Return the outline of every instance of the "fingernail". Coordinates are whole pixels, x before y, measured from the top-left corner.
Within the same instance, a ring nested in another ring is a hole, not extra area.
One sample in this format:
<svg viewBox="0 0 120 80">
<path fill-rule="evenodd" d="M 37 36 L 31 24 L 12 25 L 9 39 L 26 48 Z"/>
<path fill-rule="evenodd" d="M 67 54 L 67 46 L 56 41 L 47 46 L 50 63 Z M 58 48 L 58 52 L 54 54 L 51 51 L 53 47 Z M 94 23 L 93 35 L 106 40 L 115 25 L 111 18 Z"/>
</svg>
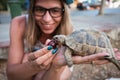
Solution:
<svg viewBox="0 0 120 80">
<path fill-rule="evenodd" d="M 105 55 L 104 57 L 111 57 L 109 55 Z"/>
<path fill-rule="evenodd" d="M 52 46 L 48 46 L 47 49 L 47 50 L 51 50 L 53 47 Z"/>
<path fill-rule="evenodd" d="M 56 48 L 52 50 L 52 54 L 55 54 L 57 52 L 58 48 Z"/>
</svg>

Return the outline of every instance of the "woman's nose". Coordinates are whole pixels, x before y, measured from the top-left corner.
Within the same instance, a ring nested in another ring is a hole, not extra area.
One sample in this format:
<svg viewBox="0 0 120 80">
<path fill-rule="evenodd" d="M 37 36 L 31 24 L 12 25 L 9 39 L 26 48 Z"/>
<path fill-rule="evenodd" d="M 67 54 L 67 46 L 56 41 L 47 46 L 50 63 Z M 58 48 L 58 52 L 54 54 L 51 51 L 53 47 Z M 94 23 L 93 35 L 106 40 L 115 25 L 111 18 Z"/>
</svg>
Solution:
<svg viewBox="0 0 120 80">
<path fill-rule="evenodd" d="M 52 20 L 52 16 L 50 14 L 48 10 L 43 17 L 43 20 L 47 22 L 51 21 Z"/>
</svg>

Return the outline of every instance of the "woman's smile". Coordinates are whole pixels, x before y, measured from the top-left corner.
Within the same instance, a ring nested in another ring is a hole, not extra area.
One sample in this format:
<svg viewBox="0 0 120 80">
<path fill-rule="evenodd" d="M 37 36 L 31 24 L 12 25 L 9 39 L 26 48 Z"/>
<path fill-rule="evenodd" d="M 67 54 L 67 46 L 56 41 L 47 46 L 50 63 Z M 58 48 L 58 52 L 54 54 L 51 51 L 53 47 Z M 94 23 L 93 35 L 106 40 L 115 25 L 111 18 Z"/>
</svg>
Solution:
<svg viewBox="0 0 120 80">
<path fill-rule="evenodd" d="M 49 34 L 53 33 L 56 28 L 55 26 L 57 25 L 54 23 L 44 24 L 46 23 L 39 23 L 40 29 L 41 29 L 43 33 L 48 34 Z"/>
<path fill-rule="evenodd" d="M 52 29 L 53 24 L 42 24 L 43 29 L 48 30 Z"/>
</svg>

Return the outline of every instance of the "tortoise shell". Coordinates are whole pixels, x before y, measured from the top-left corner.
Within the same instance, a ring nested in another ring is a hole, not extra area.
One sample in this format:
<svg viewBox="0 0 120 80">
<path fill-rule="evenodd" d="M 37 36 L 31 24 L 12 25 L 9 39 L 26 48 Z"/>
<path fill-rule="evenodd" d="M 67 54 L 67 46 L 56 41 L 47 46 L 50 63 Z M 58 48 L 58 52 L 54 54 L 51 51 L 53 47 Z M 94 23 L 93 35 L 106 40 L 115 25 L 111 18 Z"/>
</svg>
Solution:
<svg viewBox="0 0 120 80">
<path fill-rule="evenodd" d="M 114 63 L 118 68 L 120 71 L 120 63 L 119 61 L 115 59 L 115 54 L 113 50 L 112 46 L 109 39 L 105 33 L 100 31 L 94 30 L 86 30 L 82 29 L 82 30 L 75 31 L 71 33 L 72 34 L 66 36 L 64 35 L 56 35 L 52 38 L 61 44 L 60 43 L 67 48 L 64 54 L 66 61 L 68 65 L 68 66 L 72 66 L 73 64 L 72 59 L 72 55 L 77 55 L 84 56 L 98 53 L 105 52 L 109 53 L 109 57 L 103 57 L 106 59 Z"/>
<path fill-rule="evenodd" d="M 73 54 L 77 54 L 81 56 L 83 56 L 93 54 L 102 52 L 106 52 L 110 53 L 110 56 L 113 56 L 114 54 L 114 52 L 110 42 L 107 36 L 104 32 L 102 32 L 95 30 L 78 30 L 80 31 L 75 31 L 69 35 L 65 38 L 65 45 L 72 49 L 74 52 Z"/>
</svg>

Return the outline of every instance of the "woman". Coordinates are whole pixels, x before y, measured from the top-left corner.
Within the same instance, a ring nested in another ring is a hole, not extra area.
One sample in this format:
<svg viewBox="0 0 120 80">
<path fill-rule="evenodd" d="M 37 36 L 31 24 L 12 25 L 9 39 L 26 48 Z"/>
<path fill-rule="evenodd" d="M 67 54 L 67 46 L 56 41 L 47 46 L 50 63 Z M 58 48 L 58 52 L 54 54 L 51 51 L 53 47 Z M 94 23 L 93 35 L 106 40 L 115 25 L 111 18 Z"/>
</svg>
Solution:
<svg viewBox="0 0 120 80">
<path fill-rule="evenodd" d="M 52 46 L 48 46 L 46 44 L 50 41 L 46 39 L 52 39 L 53 36 L 57 34 L 62 34 L 67 35 L 71 33 L 73 29 L 71 24 L 69 15 L 68 6 L 67 6 L 65 1 L 63 0 L 30 0 L 30 4 L 29 13 L 28 17 L 24 15 L 20 16 L 17 17 L 12 20 L 10 30 L 10 49 L 8 58 L 7 75 L 9 80 L 65 80 L 69 78 L 71 73 L 70 72 L 69 68 L 66 65 L 66 63 L 63 54 L 65 48 L 63 47 L 62 47 L 59 49 L 53 49 Z M 90 62 L 94 60 L 98 61 L 104 56 L 109 55 L 106 53 L 99 53 L 101 54 L 96 54 L 84 57 L 77 56 L 73 57 L 73 61 L 75 64 L 86 63 Z M 28 50 L 26 53 L 24 49 L 26 49 Z M 67 72 L 67 76 L 66 74 Z"/>
</svg>

